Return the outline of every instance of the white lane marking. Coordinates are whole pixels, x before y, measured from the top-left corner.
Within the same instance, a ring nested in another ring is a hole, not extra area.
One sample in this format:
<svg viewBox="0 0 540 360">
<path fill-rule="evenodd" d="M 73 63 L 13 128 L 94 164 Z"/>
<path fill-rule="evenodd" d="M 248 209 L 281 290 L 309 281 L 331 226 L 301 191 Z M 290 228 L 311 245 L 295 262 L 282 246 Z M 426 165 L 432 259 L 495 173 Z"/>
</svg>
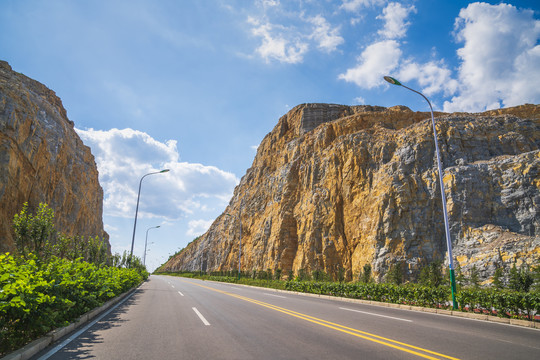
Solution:
<svg viewBox="0 0 540 360">
<path fill-rule="evenodd" d="M 340 307 L 339 309 L 356 312 L 365 314 L 370 315 L 388 318 L 397 320 L 409 322 L 413 322 L 412 320 L 399 318 L 395 317 L 388 316 L 384 315 L 377 314 L 363 311 L 351 309 Z"/>
<path fill-rule="evenodd" d="M 198 316 L 204 324 L 204 325 L 209 326 L 210 324 L 204 317 L 197 309 L 196 307 L 191 308 L 193 309 L 193 310 Z"/>
<path fill-rule="evenodd" d="M 264 293 L 265 295 L 277 297 L 282 298 L 287 298 L 284 296 L 276 295 L 274 294 Z"/>
<path fill-rule="evenodd" d="M 178 291 L 178 292 L 181 296 L 185 296 L 184 295 L 182 292 Z"/>
<path fill-rule="evenodd" d="M 136 291 L 134 291 L 125 298 L 110 309 L 100 315 L 95 319 L 78 331 L 71 335 L 65 340 L 45 354 L 38 358 L 38 360 L 45 360 L 49 358 L 55 354 L 74 340 L 84 332 L 117 308 L 125 302 L 134 295 Z"/>
<path fill-rule="evenodd" d="M 175 288 L 174 285 L 171 285 L 172 288 Z"/>
</svg>

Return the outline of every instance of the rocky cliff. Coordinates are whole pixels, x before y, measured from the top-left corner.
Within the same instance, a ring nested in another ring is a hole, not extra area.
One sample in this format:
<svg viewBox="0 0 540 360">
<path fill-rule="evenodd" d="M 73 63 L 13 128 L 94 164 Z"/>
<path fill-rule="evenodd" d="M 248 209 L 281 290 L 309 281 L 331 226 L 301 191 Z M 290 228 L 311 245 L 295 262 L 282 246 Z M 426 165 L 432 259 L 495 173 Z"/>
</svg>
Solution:
<svg viewBox="0 0 540 360">
<path fill-rule="evenodd" d="M 228 207 L 205 234 L 165 264 L 163 270 L 227 270 L 238 268 L 240 222 L 242 227 L 242 270 L 282 269 L 283 273 L 320 270 L 335 274 L 341 267 L 349 280 L 359 273 L 365 264 L 371 264 L 375 275 L 381 278 L 394 262 L 407 263 L 408 278 L 416 277 L 421 267 L 433 261 L 446 261 L 446 245 L 430 113 L 414 112 L 405 107 L 348 106 L 324 104 L 303 104 L 292 109 L 263 140 L 252 165 L 240 182 Z M 540 252 L 540 105 L 525 105 L 477 114 L 455 113 L 435 113 L 443 166 L 454 255 L 465 273 L 475 265 L 484 280 L 490 277 L 496 265 L 538 261 Z"/>
<path fill-rule="evenodd" d="M 68 118 L 61 101 L 54 92 L 42 84 L 12 70 L 7 62 L 0 61 L 0 248 L 0 252 L 13 251 L 14 247 L 12 236 L 11 224 L 14 214 L 20 212 L 24 202 L 28 202 L 30 210 L 36 209 L 40 202 L 47 203 L 55 212 L 56 229 L 68 235 L 95 236 L 103 237 L 110 248 L 102 220 L 103 192 L 99 184 L 96 164 L 89 148 L 84 145 L 74 130 L 73 123 Z"/>
</svg>

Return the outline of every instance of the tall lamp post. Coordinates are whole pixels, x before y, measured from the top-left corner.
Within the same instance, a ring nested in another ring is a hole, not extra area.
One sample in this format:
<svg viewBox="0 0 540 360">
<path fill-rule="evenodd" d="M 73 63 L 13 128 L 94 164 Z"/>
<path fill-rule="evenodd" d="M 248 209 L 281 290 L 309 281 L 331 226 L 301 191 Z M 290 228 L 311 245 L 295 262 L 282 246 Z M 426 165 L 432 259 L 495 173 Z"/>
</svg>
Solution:
<svg viewBox="0 0 540 360">
<path fill-rule="evenodd" d="M 223 215 L 228 216 L 235 217 L 239 222 L 240 227 L 239 244 L 239 254 L 238 273 L 238 279 L 240 279 L 241 267 L 241 263 L 242 243 L 242 232 L 241 213 L 241 209 L 239 210 L 239 214 L 238 216 L 229 214 L 225 214 Z"/>
<path fill-rule="evenodd" d="M 453 309 L 457 309 L 457 304 L 455 296 L 456 292 L 456 287 L 452 251 L 452 244 L 450 234 L 447 210 L 446 201 L 440 156 L 437 134 L 432 106 L 428 98 L 421 93 L 404 85 L 394 78 L 388 76 L 384 76 L 384 79 L 391 84 L 403 87 L 422 96 L 427 102 L 430 107 L 434 138 L 438 170 L 439 179 L 441 191 L 441 195 L 445 229 L 446 240 L 449 264 Z"/>
<path fill-rule="evenodd" d="M 165 169 L 160 171 L 146 174 L 140 179 L 136 209 L 133 232 L 131 248 L 130 255 L 129 263 L 131 267 L 131 264 L 133 253 L 135 236 L 138 210 L 139 204 L 141 187 L 143 179 L 147 176 L 155 174 L 165 173 L 170 171 L 169 169 Z"/>
<path fill-rule="evenodd" d="M 160 227 L 159 225 L 157 226 L 151 227 L 146 230 L 145 248 L 144 253 L 143 260 L 143 264 L 145 267 L 145 260 L 146 258 L 147 246 L 148 232 L 149 230 L 154 228 L 158 228 Z"/>
</svg>

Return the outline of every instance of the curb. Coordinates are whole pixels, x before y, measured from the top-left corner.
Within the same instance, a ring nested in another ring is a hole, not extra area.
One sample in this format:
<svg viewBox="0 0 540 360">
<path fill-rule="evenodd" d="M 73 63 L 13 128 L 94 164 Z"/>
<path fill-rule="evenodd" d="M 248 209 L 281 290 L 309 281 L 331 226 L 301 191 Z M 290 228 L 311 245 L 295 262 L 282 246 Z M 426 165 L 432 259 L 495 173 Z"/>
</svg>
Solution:
<svg viewBox="0 0 540 360">
<path fill-rule="evenodd" d="M 368 300 L 356 299 L 327 295 L 307 293 L 285 290 L 247 285 L 234 283 L 226 283 L 229 284 L 233 284 L 237 286 L 252 287 L 278 292 L 321 298 L 329 300 L 335 300 L 354 303 L 371 305 L 383 307 L 396 308 L 413 311 L 421 312 L 434 313 L 442 315 L 452 316 L 471 319 L 498 323 L 536 329 L 540 329 L 540 321 L 532 321 L 506 318 L 502 318 L 485 314 L 480 314 L 468 312 L 461 312 L 461 311 L 422 307 L 409 305 L 381 302 Z M 225 283 L 211 280 L 202 280 L 222 284 Z"/>
<path fill-rule="evenodd" d="M 108 301 L 103 305 L 88 312 L 79 317 L 78 320 L 64 327 L 55 329 L 51 331 L 42 337 L 29 343 L 23 347 L 1 358 L 0 360 L 27 360 L 51 344 L 63 337 L 73 332 L 113 306 L 137 290 L 141 284 Z"/>
</svg>

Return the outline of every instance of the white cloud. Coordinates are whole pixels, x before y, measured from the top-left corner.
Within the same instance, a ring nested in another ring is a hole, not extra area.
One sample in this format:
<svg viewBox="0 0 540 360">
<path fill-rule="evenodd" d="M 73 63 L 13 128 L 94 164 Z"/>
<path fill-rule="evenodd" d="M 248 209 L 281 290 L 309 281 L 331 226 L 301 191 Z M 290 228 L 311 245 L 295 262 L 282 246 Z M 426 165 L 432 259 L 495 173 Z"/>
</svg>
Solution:
<svg viewBox="0 0 540 360">
<path fill-rule="evenodd" d="M 184 162 L 180 162 L 175 140 L 160 142 L 143 132 L 130 129 L 114 129 L 103 131 L 90 129 L 86 130 L 76 129 L 83 142 L 91 148 L 96 160 L 101 184 L 104 190 L 104 214 L 108 216 L 125 217 L 132 217 L 135 209 L 139 183 L 142 175 L 168 168 L 171 172 L 144 177 L 141 193 L 141 201 L 139 209 L 139 217 L 162 217 L 168 219 L 177 219 L 184 213 L 191 213 L 196 210 L 203 211 L 212 206 L 227 203 L 238 180 L 235 175 L 212 166 Z"/>
<path fill-rule="evenodd" d="M 453 79 L 451 72 L 443 61 L 432 61 L 424 64 L 420 64 L 410 61 L 404 61 L 401 65 L 397 75 L 400 80 L 406 82 L 415 79 L 421 87 L 424 94 L 429 96 L 441 92 L 448 96 L 452 95 L 457 91 L 458 85 L 457 80 Z"/>
<path fill-rule="evenodd" d="M 520 10 L 509 4 L 490 5 L 485 3 L 474 3 L 461 10 L 455 24 L 456 39 L 465 45 L 456 52 L 462 61 L 459 71 L 459 95 L 444 104 L 445 111 L 481 111 L 487 109 L 511 106 L 529 102 L 540 103 L 540 65 L 540 45 L 537 45 L 540 35 L 540 21 L 535 19 L 533 10 Z"/>
<path fill-rule="evenodd" d="M 400 39 L 404 38 L 409 24 L 406 18 L 417 10 L 412 6 L 406 7 L 395 2 L 388 4 L 378 18 L 384 20 L 384 27 L 377 32 L 385 40 L 375 42 L 365 48 L 359 57 L 357 66 L 347 70 L 339 78 L 357 84 L 360 88 L 368 89 L 385 84 L 380 79 L 387 74 L 395 74 L 401 81 L 408 82 L 414 80 L 420 85 L 422 92 L 429 96 L 437 94 L 452 98 L 444 103 L 443 109 L 448 112 L 461 111 L 476 112 L 494 108 L 513 106 L 528 102 L 533 103 L 540 103 L 540 89 L 537 85 L 540 81 L 540 44 L 540 21 L 535 19 L 533 10 L 523 10 L 507 4 L 492 5 L 485 3 L 473 3 L 461 10 L 455 24 L 455 39 L 464 45 L 456 51 L 461 61 L 456 73 L 447 66 L 444 60 L 433 60 L 425 62 L 417 62 L 414 58 L 403 56 Z M 350 8 L 372 5 L 372 1 L 346 1 Z"/>
<path fill-rule="evenodd" d="M 344 40 L 339 34 L 339 27 L 332 28 L 325 18 L 319 15 L 317 15 L 309 20 L 315 27 L 311 36 L 318 43 L 318 47 L 324 51 L 329 52 L 335 51 L 339 45 L 343 44 Z"/>
<path fill-rule="evenodd" d="M 366 104 L 365 103 L 365 99 L 362 97 L 357 97 L 354 99 L 355 103 L 362 105 Z"/>
<path fill-rule="evenodd" d="M 280 4 L 281 3 L 277 0 L 261 0 L 261 5 L 262 3 L 263 7 L 270 7 L 279 6 Z"/>
<path fill-rule="evenodd" d="M 368 89 L 386 84 L 383 80 L 383 76 L 393 74 L 403 81 L 416 80 L 428 96 L 441 91 L 448 95 L 455 94 L 457 87 L 457 81 L 452 79 L 451 72 L 442 61 L 433 61 L 421 64 L 411 59 L 403 59 L 400 39 L 404 37 L 410 24 L 406 19 L 412 13 L 416 13 L 416 8 L 412 6 L 407 7 L 395 2 L 391 2 L 383 10 L 382 14 L 376 18 L 384 20 L 384 27 L 377 32 L 385 39 L 368 45 L 359 57 L 357 66 L 348 70 L 343 74 L 339 75 L 339 78 L 349 82 L 353 82 L 361 88 Z M 362 97 L 354 100 L 362 104 Z"/>
<path fill-rule="evenodd" d="M 336 51 L 339 46 L 345 42 L 340 33 L 340 26 L 333 26 L 323 15 L 308 16 L 305 10 L 296 9 L 288 11 L 282 8 L 280 2 L 273 2 L 269 4 L 263 4 L 264 10 L 263 14 L 248 16 L 247 22 L 252 35 L 261 39 L 260 45 L 254 51 L 267 62 L 274 60 L 284 63 L 296 64 L 303 62 L 305 56 L 312 48 L 328 53 Z"/>
<path fill-rule="evenodd" d="M 383 9 L 383 14 L 378 17 L 385 20 L 384 28 L 378 32 L 385 39 L 373 43 L 366 47 L 358 58 L 358 64 L 354 67 L 349 69 L 344 73 L 339 75 L 339 79 L 354 83 L 360 87 L 366 89 L 370 89 L 384 84 L 383 76 L 396 72 L 400 65 L 402 56 L 401 43 L 396 40 L 404 36 L 409 24 L 406 19 L 409 14 L 416 11 L 415 6 L 404 7 L 398 3 L 393 2 Z M 367 1 L 352 1 L 347 3 L 351 9 L 353 6 L 380 5 L 385 2 Z"/>
<path fill-rule="evenodd" d="M 412 12 L 416 13 L 416 9 L 413 5 L 406 7 L 399 3 L 393 2 L 387 5 L 383 10 L 383 14 L 377 17 L 377 19 L 384 19 L 385 24 L 383 29 L 378 31 L 379 35 L 380 35 L 387 39 L 398 39 L 404 37 L 409 26 L 411 22 L 407 22 L 406 19 L 409 15 Z"/>
<path fill-rule="evenodd" d="M 267 61 L 272 59 L 287 63 L 299 63 L 303 61 L 303 57 L 308 49 L 308 44 L 295 36 L 294 32 L 287 31 L 285 27 L 273 25 L 267 22 L 262 23 L 257 19 L 250 17 L 247 22 L 254 26 L 252 29 L 252 34 L 262 38 L 262 44 L 255 50 L 261 57 Z"/>
<path fill-rule="evenodd" d="M 386 0 L 343 0 L 343 4 L 340 7 L 348 11 L 355 12 L 359 11 L 360 9 L 372 6 L 381 6 L 386 3 Z"/>
<path fill-rule="evenodd" d="M 391 73 L 398 66 L 402 53 L 399 47 L 399 43 L 394 40 L 385 40 L 369 45 L 362 53 L 358 59 L 359 64 L 355 67 L 347 70 L 344 74 L 339 74 L 339 79 L 354 83 L 362 88 L 369 89 L 383 84 L 383 76 Z"/>
<path fill-rule="evenodd" d="M 199 236 L 203 234 L 209 229 L 212 224 L 214 220 L 190 220 L 188 224 L 189 229 L 188 227 L 187 235 L 192 236 Z"/>
</svg>

